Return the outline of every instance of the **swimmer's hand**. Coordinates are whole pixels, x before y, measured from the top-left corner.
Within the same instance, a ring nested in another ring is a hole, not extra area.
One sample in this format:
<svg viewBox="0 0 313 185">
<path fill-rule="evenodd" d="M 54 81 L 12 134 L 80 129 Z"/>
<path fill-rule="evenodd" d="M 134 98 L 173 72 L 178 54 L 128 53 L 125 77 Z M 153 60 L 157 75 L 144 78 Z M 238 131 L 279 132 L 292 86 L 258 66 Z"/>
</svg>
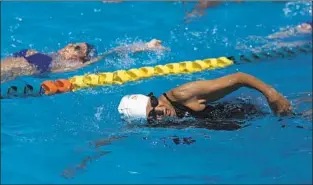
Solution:
<svg viewBox="0 0 313 185">
<path fill-rule="evenodd" d="M 273 95 L 268 98 L 269 105 L 273 112 L 278 115 L 283 116 L 287 116 L 292 114 L 292 108 L 288 100 L 278 93 L 274 93 Z"/>
<path fill-rule="evenodd" d="M 152 40 L 146 43 L 145 42 L 146 48 L 146 50 L 154 51 L 158 50 L 161 51 L 168 50 L 166 51 L 170 50 L 170 49 L 163 46 L 162 47 L 162 42 L 161 40 L 153 39 Z"/>
</svg>

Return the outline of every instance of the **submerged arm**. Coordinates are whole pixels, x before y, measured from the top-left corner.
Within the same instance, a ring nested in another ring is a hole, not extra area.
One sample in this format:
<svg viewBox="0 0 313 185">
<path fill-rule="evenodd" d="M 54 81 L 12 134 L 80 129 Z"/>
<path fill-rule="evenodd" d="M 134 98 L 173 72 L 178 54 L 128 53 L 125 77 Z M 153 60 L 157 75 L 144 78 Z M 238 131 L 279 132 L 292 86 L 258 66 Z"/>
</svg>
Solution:
<svg viewBox="0 0 313 185">
<path fill-rule="evenodd" d="M 107 154 L 111 153 L 111 151 L 100 151 L 99 148 L 100 147 L 107 145 L 109 145 L 113 142 L 123 138 L 126 138 L 126 136 L 116 136 L 106 139 L 101 139 L 94 142 L 91 142 L 90 145 L 95 148 L 97 152 L 95 155 L 89 156 L 83 159 L 80 164 L 76 165 L 75 168 L 69 168 L 64 170 L 62 174 L 65 178 L 72 178 L 76 175 L 77 171 L 81 169 L 85 169 L 87 165 L 88 164 L 95 160 L 96 160 Z"/>
</svg>

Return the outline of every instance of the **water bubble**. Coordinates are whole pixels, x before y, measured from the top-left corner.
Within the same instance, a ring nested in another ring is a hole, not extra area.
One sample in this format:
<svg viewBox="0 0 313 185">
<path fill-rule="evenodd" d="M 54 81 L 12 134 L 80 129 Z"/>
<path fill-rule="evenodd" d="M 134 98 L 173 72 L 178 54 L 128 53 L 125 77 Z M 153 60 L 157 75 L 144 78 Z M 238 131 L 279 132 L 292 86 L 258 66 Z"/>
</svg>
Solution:
<svg viewBox="0 0 313 185">
<path fill-rule="evenodd" d="M 15 19 L 21 22 L 23 19 L 19 17 L 16 17 Z"/>
</svg>

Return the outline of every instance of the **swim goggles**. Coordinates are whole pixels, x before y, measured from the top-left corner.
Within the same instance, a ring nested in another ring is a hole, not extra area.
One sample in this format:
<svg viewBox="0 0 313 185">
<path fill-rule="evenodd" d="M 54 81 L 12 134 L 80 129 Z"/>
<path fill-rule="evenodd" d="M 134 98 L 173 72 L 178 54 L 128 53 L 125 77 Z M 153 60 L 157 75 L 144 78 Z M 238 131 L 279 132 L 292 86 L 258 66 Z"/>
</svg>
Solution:
<svg viewBox="0 0 313 185">
<path fill-rule="evenodd" d="M 154 96 L 152 92 L 151 92 L 147 95 L 150 99 L 150 103 L 152 108 L 153 109 L 149 112 L 147 120 L 149 124 L 151 124 L 157 120 L 157 113 L 155 109 L 158 106 L 159 102 L 157 98 L 157 97 Z"/>
</svg>

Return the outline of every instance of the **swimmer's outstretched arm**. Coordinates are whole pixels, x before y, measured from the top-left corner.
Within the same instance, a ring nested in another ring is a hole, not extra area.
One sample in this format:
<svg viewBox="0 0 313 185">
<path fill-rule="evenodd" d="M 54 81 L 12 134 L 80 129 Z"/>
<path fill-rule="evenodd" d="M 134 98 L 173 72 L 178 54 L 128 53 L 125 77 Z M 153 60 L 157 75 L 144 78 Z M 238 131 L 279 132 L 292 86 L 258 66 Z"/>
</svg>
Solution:
<svg viewBox="0 0 313 185">
<path fill-rule="evenodd" d="M 242 73 L 237 73 L 229 75 L 223 77 L 212 80 L 197 81 L 193 82 L 187 83 L 174 89 L 169 92 L 170 96 L 172 96 L 175 101 L 178 101 L 188 105 L 188 103 L 193 104 L 191 103 L 195 101 L 200 102 L 204 100 L 208 103 L 216 101 L 237 90 L 242 87 L 246 87 L 254 89 L 262 93 L 266 97 L 270 107 L 274 113 L 281 115 L 286 115 L 291 113 L 291 107 L 289 102 L 273 88 L 255 77 L 248 74 Z"/>
<path fill-rule="evenodd" d="M 73 71 L 87 66 L 100 61 L 104 58 L 110 55 L 117 53 L 127 52 L 131 52 L 135 53 L 147 51 L 162 51 L 166 50 L 169 51 L 170 49 L 165 47 L 160 44 L 162 43 L 161 41 L 156 39 L 152 39 L 151 41 L 144 43 L 135 43 L 130 45 L 122 46 L 112 49 L 106 52 L 100 56 L 93 59 L 84 63 L 81 65 L 76 67 L 64 68 L 58 70 L 54 70 L 53 73 L 64 72 L 69 71 Z"/>
<path fill-rule="evenodd" d="M 298 25 L 295 27 L 288 28 L 279 32 L 274 33 L 268 36 L 269 39 L 286 38 L 287 37 L 295 36 L 299 34 L 308 34 L 312 33 L 312 28 L 311 24 L 305 23 L 301 23 L 303 24 Z"/>
<path fill-rule="evenodd" d="M 129 45 L 117 47 L 106 52 L 105 53 L 94 60 L 89 62 L 89 64 L 92 63 L 96 62 L 110 55 L 118 53 L 129 52 L 135 53 L 147 51 L 165 51 L 165 50 L 169 51 L 169 48 L 162 46 L 162 42 L 161 40 L 153 39 L 151 41 L 144 43 L 136 43 Z"/>
<path fill-rule="evenodd" d="M 162 42 L 161 40 L 153 39 L 151 41 L 144 43 L 135 43 L 130 45 L 122 46 L 115 48 L 105 53 L 106 56 L 111 54 L 123 52 L 130 52 L 137 53 L 135 52 L 153 51 L 161 51 L 168 50 L 170 49 L 163 46 L 162 47 Z"/>
</svg>

